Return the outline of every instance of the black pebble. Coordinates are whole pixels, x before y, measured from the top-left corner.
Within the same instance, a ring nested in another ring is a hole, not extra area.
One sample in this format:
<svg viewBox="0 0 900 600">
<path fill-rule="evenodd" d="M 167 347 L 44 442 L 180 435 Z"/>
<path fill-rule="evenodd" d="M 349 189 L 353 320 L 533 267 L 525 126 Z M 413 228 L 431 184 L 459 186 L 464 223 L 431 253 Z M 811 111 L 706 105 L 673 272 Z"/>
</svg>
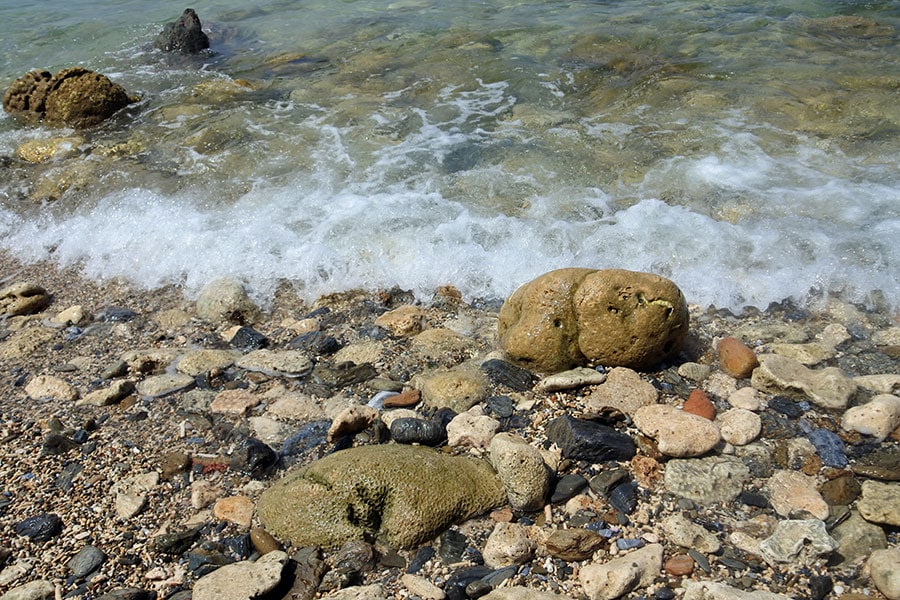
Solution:
<svg viewBox="0 0 900 600">
<path fill-rule="evenodd" d="M 496 384 L 504 385 L 516 391 L 529 391 L 533 386 L 534 378 L 531 372 L 506 361 L 498 359 L 492 359 L 482 363 L 481 368 L 488 376 L 490 380 Z"/>
<path fill-rule="evenodd" d="M 654 596 L 655 600 L 673 600 L 676 596 L 673 590 L 667 587 L 663 587 L 656 591 Z"/>
<path fill-rule="evenodd" d="M 269 341 L 266 336 L 252 328 L 247 326 L 241 326 L 235 333 L 230 342 L 231 346 L 243 350 L 253 350 L 268 347 Z"/>
<path fill-rule="evenodd" d="M 61 518 L 57 515 L 53 513 L 45 513 L 29 517 L 18 523 L 15 527 L 16 534 L 22 536 L 27 537 L 33 541 L 38 542 L 44 542 L 56 536 L 62 531 L 63 525 Z"/>
<path fill-rule="evenodd" d="M 611 506 L 618 511 L 625 514 L 631 514 L 635 509 L 637 505 L 637 500 L 636 496 L 637 486 L 636 482 L 626 482 L 615 487 L 610 493 L 608 499 Z"/>
<path fill-rule="evenodd" d="M 277 464 L 279 458 L 277 453 L 262 441 L 248 436 L 239 446 L 232 455 L 230 463 L 231 468 L 249 473 L 253 478 L 258 479 L 264 478 L 272 472 Z"/>
<path fill-rule="evenodd" d="M 95 321 L 114 322 L 126 322 L 132 320 L 139 315 L 133 310 L 121 307 L 110 306 L 102 309 L 94 315 Z"/>
<path fill-rule="evenodd" d="M 78 443 L 72 439 L 58 433 L 48 433 L 44 438 L 42 446 L 42 455 L 60 455 L 79 447 Z"/>
<path fill-rule="evenodd" d="M 765 495 L 759 493 L 746 491 L 742 491 L 738 496 L 738 500 L 743 503 L 743 504 L 760 508 L 769 508 L 769 502 Z"/>
<path fill-rule="evenodd" d="M 441 443 L 446 437 L 445 429 L 438 421 L 414 418 L 399 418 L 392 421 L 390 427 L 390 434 L 392 439 L 398 443 L 409 444 L 417 443 L 428 446 L 435 446 Z"/>
<path fill-rule="evenodd" d="M 810 593 L 812 600 L 822 600 L 828 596 L 833 590 L 833 583 L 831 578 L 827 575 L 822 575 L 820 576 L 813 576 L 809 578 Z"/>
<path fill-rule="evenodd" d="M 512 399 L 507 396 L 493 396 L 486 399 L 485 404 L 490 413 L 500 418 L 508 418 L 512 416 L 514 411 L 514 405 Z"/>
<path fill-rule="evenodd" d="M 67 565 L 76 580 L 83 578 L 91 573 L 101 566 L 107 557 L 100 549 L 91 545 L 84 547 L 74 556 L 68 561 Z"/>
<path fill-rule="evenodd" d="M 436 552 L 432 546 L 422 546 L 416 553 L 410 562 L 408 568 L 406 569 L 406 573 L 414 574 L 421 570 L 427 562 L 435 556 Z"/>
<path fill-rule="evenodd" d="M 804 413 L 802 407 L 798 405 L 798 403 L 791 399 L 783 396 L 775 396 L 768 401 L 768 408 L 772 409 L 793 419 L 801 417 Z"/>
<path fill-rule="evenodd" d="M 565 501 L 573 497 L 588 486 L 588 482 L 586 478 L 577 474 L 568 474 L 558 480 L 551 496 L 550 503 L 554 504 Z"/>
<path fill-rule="evenodd" d="M 445 564 L 454 564 L 461 561 L 467 545 L 467 540 L 465 535 L 455 529 L 450 529 L 443 533 L 440 537 L 439 555 Z"/>
</svg>

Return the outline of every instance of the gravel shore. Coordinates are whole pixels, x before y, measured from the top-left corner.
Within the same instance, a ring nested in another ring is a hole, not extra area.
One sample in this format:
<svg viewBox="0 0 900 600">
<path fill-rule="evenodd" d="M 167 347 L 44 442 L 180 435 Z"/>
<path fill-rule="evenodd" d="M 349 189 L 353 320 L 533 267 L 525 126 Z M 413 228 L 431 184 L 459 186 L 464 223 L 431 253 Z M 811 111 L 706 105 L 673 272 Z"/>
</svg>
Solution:
<svg viewBox="0 0 900 600">
<path fill-rule="evenodd" d="M 0 319 L 0 595 L 1 599 L 57 597 L 187 598 L 198 581 L 226 565 L 255 560 L 284 541 L 269 539 L 252 508 L 259 496 L 288 470 L 325 455 L 337 446 L 386 443 L 384 425 L 375 422 L 332 441 L 324 439 L 329 423 L 350 406 L 369 405 L 379 392 L 419 390 L 433 373 L 466 365 L 476 370 L 486 359 L 501 358 L 495 327 L 501 300 L 462 301 L 451 286 L 437 290 L 433 298 L 417 300 L 403 290 L 353 291 L 304 302 L 285 284 L 255 318 L 206 320 L 175 286 L 145 292 L 120 281 L 93 282 L 44 262 L 30 266 L 0 255 L 0 289 L 24 281 L 47 291 L 49 303 L 34 313 Z M 872 420 L 848 429 L 847 411 L 900 391 L 900 313 L 871 312 L 833 300 L 813 310 L 785 304 L 739 316 L 691 305 L 691 332 L 685 348 L 674 363 L 642 374 L 599 368 L 607 382 L 543 391 L 513 388 L 501 378 L 489 377 L 484 401 L 474 411 L 557 458 L 552 500 L 533 512 L 504 508 L 458 525 L 421 548 L 395 549 L 378 542 L 342 552 L 285 547 L 291 566 L 265 598 L 303 598 L 357 589 L 361 597 L 461 597 L 454 581 L 484 562 L 485 547 L 499 523 L 514 524 L 530 539 L 530 551 L 484 586 L 466 589 L 475 596 L 516 586 L 577 598 L 600 597 L 586 589 L 581 572 L 645 548 L 662 546 L 662 565 L 618 598 L 725 598 L 737 592 L 771 592 L 787 598 L 884 598 L 878 568 L 897 560 L 899 506 L 879 506 L 876 489 L 890 502 L 900 484 L 900 431 L 892 421 L 883 437 Z M 721 431 L 723 414 L 739 409 L 757 416 L 758 432 L 720 442 L 702 456 L 674 457 L 623 408 L 601 398 L 628 398 L 637 388 L 650 390 L 655 402 L 683 410 L 688 399 L 710 413 Z M 833 409 L 795 389 L 763 390 L 723 372 L 717 346 L 728 335 L 743 341 L 758 356 L 773 354 L 805 363 L 817 374 L 830 366 L 855 384 L 848 406 Z M 638 450 L 633 460 L 595 463 L 559 452 L 547 425 L 564 415 L 609 425 L 633 438 Z M 746 473 L 731 499 L 705 502 L 679 490 L 674 468 L 697 466 L 704 460 L 736 461 Z M 264 346 L 271 351 L 302 351 L 315 367 L 311 374 L 244 369 L 222 358 Z M 803 523 L 822 534 L 837 545 L 820 547 L 812 537 L 787 560 L 773 559 L 770 541 L 783 524 Z M 603 540 L 583 558 L 570 558 L 550 540 L 553 532 L 570 529 L 596 532 Z M 374 324 L 380 316 L 415 303 L 421 330 L 447 332 L 443 338 Z M 475 441 L 442 446 L 443 453 L 485 456 L 486 450 Z M 298 571 L 313 564 L 317 583 L 301 586 Z M 697 582 L 722 583 L 726 591 L 698 593 Z M 421 404 L 405 407 L 433 417 Z"/>
</svg>

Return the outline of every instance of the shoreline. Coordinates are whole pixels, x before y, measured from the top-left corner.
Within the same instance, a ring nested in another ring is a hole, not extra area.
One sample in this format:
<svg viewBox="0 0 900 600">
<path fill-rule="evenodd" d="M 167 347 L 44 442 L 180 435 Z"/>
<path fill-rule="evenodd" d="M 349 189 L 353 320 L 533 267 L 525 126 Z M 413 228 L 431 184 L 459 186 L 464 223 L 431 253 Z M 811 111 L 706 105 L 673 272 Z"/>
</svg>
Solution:
<svg viewBox="0 0 900 600">
<path fill-rule="evenodd" d="M 331 420 L 347 406 L 364 404 L 391 383 L 413 390 L 435 370 L 472 366 L 497 354 L 496 307 L 474 308 L 445 290 L 422 307 L 425 330 L 443 330 L 453 342 L 426 346 L 414 336 L 372 334 L 375 318 L 414 301 L 401 291 L 349 291 L 306 303 L 282 289 L 252 328 L 267 337 L 270 349 L 285 349 L 300 336 L 314 332 L 334 338 L 342 347 L 334 353 L 319 346 L 308 350 L 318 368 L 316 380 L 248 371 L 230 365 L 208 368 L 195 383 L 157 397 L 132 392 L 105 406 L 79 405 L 78 401 L 122 378 L 139 386 L 158 375 L 170 374 L 192 350 L 233 350 L 227 340 L 237 323 L 202 321 L 176 286 L 141 291 L 122 281 L 91 282 L 79 277 L 76 267 L 60 271 L 48 261 L 29 266 L 0 254 L 1 286 L 32 280 L 53 295 L 50 305 L 40 315 L 6 318 L 2 325 L 0 455 L 4 488 L 0 490 L 0 526 L 10 534 L 0 557 L 0 595 L 31 581 L 47 581 L 62 594 L 91 598 L 128 586 L 156 592 L 160 598 L 187 591 L 220 562 L 256 560 L 246 535 L 260 524 L 255 516 L 225 516 L 219 500 L 231 498 L 255 499 L 291 467 L 311 461 L 325 448 L 311 448 L 258 479 L 234 462 L 235 450 L 250 435 L 277 449 L 305 423 Z M 619 540 L 664 545 L 664 559 L 690 555 L 693 567 L 687 576 L 660 569 L 650 584 L 620 597 L 684 597 L 689 582 L 719 582 L 741 589 L 810 597 L 812 581 L 827 577 L 837 591 L 821 598 L 882 598 L 862 568 L 867 555 L 841 567 L 829 565 L 830 554 L 812 558 L 805 564 L 771 565 L 736 545 L 733 536 L 756 517 L 759 524 L 786 520 L 771 508 L 733 502 L 708 506 L 682 501 L 665 486 L 663 475 L 671 458 L 657 453 L 629 419 L 614 419 L 615 427 L 638 440 L 640 460 L 618 464 L 638 487 L 637 510 L 618 524 L 606 498 L 592 489 L 529 515 L 501 509 L 453 528 L 480 555 L 495 523 L 509 521 L 527 528 L 537 539 L 551 531 L 604 521 L 617 530 L 592 558 L 570 562 L 549 555 L 539 541 L 535 553 L 501 588 L 516 585 L 583 598 L 578 573 L 591 563 L 605 563 L 626 553 Z M 642 381 L 657 387 L 660 402 L 681 408 L 692 390 L 703 389 L 719 413 L 732 408 L 729 398 L 750 383 L 722 374 L 714 346 L 724 335 L 742 338 L 760 355 L 776 345 L 821 343 L 826 327 L 845 328 L 847 335 L 815 369 L 834 365 L 853 375 L 900 374 L 900 352 L 894 338 L 900 314 L 866 313 L 840 302 L 829 302 L 821 312 L 787 306 L 741 315 L 691 307 L 691 333 L 682 357 L 664 369 L 639 374 Z M 877 480 L 852 468 L 875 448 L 898 452 L 899 431 L 880 443 L 840 428 L 841 412 L 807 404 L 801 418 L 777 416 L 749 446 L 762 448 L 756 455 L 742 447 L 717 448 L 709 454 L 761 461 L 766 466 L 746 483 L 744 491 L 765 494 L 772 471 L 799 469 L 819 487 L 846 477 L 861 483 Z M 560 415 L 591 416 L 592 401 L 602 384 L 549 393 L 510 390 L 492 381 L 488 395 L 515 399 L 514 419 L 505 426 L 537 447 L 549 448 L 545 424 Z M 381 584 L 389 597 L 415 597 L 401 577 L 418 550 L 396 551 L 375 544 L 376 561 L 356 574 L 358 583 Z M 676 513 L 703 524 L 722 545 L 716 552 L 678 546 L 660 522 Z M 851 461 L 846 469 L 829 467 L 808 447 L 801 420 L 843 437 Z M 51 513 L 60 515 L 63 529 L 42 542 L 12 532 L 26 517 Z M 438 555 L 426 562 L 417 575 L 440 585 L 472 562 L 442 560 L 440 541 Z M 76 393 L 32 400 L 25 389 L 43 374 L 63 382 Z M 188 549 L 172 554 L 159 549 L 159 537 L 196 525 L 200 535 Z M 122 488 L 153 472 L 157 480 L 133 495 L 144 498 L 138 512 L 123 518 Z M 350 384 L 325 377 L 347 362 L 372 365 L 377 376 Z M 76 577 L 70 561 L 85 545 L 99 548 L 106 557 L 95 569 Z M 256 404 L 231 413 L 211 406 L 213 400 L 227 390 L 244 390 Z M 613 467 L 563 458 L 556 475 L 595 476 Z M 40 341 L 11 356 L 9 343 L 29 330 L 46 330 Z M 55 316 L 80 304 L 86 319 L 77 326 L 49 325 Z M 898 548 L 898 527 L 873 525 L 883 530 L 887 548 Z M 373 443 L 377 435 L 366 429 L 354 437 L 354 445 Z M 458 446 L 444 452 L 481 456 L 485 451 Z M 776 413 L 764 405 L 778 394 L 761 393 L 760 415 Z M 691 379 L 683 364 L 699 365 L 706 376 Z M 110 374 L 129 352 L 137 353 L 118 375 Z M 853 402 L 869 401 L 878 392 L 861 389 Z M 266 598 L 289 597 L 284 583 Z M 323 554 L 328 570 L 334 571 L 334 551 Z M 856 497 L 847 504 L 852 515 L 858 514 Z"/>
</svg>

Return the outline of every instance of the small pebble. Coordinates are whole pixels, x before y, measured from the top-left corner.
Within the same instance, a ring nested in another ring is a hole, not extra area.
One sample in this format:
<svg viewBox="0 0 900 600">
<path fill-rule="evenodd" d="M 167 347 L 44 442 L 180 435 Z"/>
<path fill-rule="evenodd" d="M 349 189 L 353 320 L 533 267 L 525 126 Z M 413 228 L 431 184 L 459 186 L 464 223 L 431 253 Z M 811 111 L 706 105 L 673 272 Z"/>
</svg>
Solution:
<svg viewBox="0 0 900 600">
<path fill-rule="evenodd" d="M 664 565 L 664 570 L 669 574 L 675 576 L 689 576 L 693 571 L 695 562 L 692 557 L 685 554 L 676 554 L 667 559 Z"/>
<path fill-rule="evenodd" d="M 15 526 L 15 533 L 20 536 L 27 537 L 35 542 L 44 542 L 56 536 L 62 531 L 63 527 L 62 519 L 56 513 L 43 513 L 24 519 Z"/>
</svg>

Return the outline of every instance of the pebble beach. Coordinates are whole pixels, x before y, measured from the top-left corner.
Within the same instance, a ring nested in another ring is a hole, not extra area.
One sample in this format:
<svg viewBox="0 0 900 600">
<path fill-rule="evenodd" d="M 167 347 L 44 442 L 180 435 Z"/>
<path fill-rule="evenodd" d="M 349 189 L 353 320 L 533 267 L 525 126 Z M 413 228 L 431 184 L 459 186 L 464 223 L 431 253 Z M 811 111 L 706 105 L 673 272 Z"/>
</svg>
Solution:
<svg viewBox="0 0 900 600">
<path fill-rule="evenodd" d="M 1 289 L 27 282 L 46 293 L 35 310 L 2 317 L 0 329 L 0 598 L 252 598 L 455 598 L 478 597 L 838 599 L 898 598 L 900 502 L 900 315 L 892 310 L 871 311 L 830 298 L 809 309 L 786 303 L 741 314 L 690 305 L 690 334 L 678 358 L 647 372 L 598 366 L 552 379 L 506 364 L 496 334 L 501 299 L 463 299 L 451 284 L 422 299 L 402 290 L 347 291 L 306 303 L 284 283 L 267 304 L 225 308 L 218 318 L 174 286 L 146 291 L 115 279 L 99 283 L 49 263 L 23 264 L 6 255 L 0 259 Z M 261 495 L 288 473 L 343 448 L 397 444 L 391 423 L 399 416 L 449 422 L 435 446 L 440 454 L 488 459 L 495 436 L 509 434 L 540 451 L 553 476 L 541 502 L 526 510 L 505 503 L 408 549 L 373 538 L 334 548 L 298 547 L 266 530 L 254 508 Z M 635 451 L 629 460 L 596 460 L 559 431 L 565 422 L 603 425 L 632 440 Z M 474 405 L 448 417 L 423 399 L 438 373 L 480 373 L 484 384 Z M 748 352 L 734 360 L 757 362 L 771 377 L 738 373 L 747 364 L 730 364 L 721 340 L 733 337 Z M 780 369 L 787 360 L 811 379 L 787 384 Z M 716 437 L 707 451 L 674 450 L 702 440 L 707 430 Z M 264 349 L 279 368 L 257 368 L 249 357 Z M 647 423 L 650 404 L 670 427 Z M 706 422 L 677 426 L 686 413 Z M 355 411 L 370 415 L 361 424 L 347 417 Z"/>
</svg>

